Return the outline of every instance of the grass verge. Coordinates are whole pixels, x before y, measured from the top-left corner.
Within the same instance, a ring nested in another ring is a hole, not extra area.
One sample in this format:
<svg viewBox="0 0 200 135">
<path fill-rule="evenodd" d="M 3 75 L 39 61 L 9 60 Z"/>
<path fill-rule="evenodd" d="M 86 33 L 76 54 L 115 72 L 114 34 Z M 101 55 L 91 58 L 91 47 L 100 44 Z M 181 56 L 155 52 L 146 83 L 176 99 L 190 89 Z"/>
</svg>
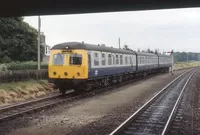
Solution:
<svg viewBox="0 0 200 135">
<path fill-rule="evenodd" d="M 29 99 L 34 99 L 40 96 L 45 95 L 53 91 L 52 85 L 47 82 L 47 80 L 38 80 L 40 81 L 33 80 L 29 80 L 31 81 L 16 82 L 8 83 L 4 83 L 0 84 L 0 105 L 3 105 L 8 104 L 14 102 L 21 101 Z"/>
<path fill-rule="evenodd" d="M 175 70 L 176 69 L 188 68 L 193 67 L 200 66 L 200 61 L 191 61 L 187 62 L 179 62 L 175 63 L 174 68 L 175 66 Z"/>
</svg>

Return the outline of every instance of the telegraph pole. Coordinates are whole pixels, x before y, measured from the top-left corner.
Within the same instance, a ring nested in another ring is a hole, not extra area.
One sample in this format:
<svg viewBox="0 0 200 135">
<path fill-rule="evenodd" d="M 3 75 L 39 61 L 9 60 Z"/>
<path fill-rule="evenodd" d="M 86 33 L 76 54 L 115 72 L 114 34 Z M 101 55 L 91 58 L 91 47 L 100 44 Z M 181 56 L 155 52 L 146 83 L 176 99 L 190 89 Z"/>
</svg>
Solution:
<svg viewBox="0 0 200 135">
<path fill-rule="evenodd" d="M 40 31 L 41 23 L 40 14 L 38 17 L 38 70 L 40 70 Z"/>
</svg>

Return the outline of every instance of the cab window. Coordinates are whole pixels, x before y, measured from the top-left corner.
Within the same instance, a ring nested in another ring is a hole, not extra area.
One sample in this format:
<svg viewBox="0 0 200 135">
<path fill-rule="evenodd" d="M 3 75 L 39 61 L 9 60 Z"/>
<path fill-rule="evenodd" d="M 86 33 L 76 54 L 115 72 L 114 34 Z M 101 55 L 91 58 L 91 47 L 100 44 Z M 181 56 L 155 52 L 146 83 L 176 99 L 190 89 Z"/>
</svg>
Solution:
<svg viewBox="0 0 200 135">
<path fill-rule="evenodd" d="M 53 57 L 53 65 L 63 65 L 64 63 L 64 59 L 65 55 L 63 54 L 59 54 L 61 53 L 57 54 L 54 54 Z"/>
<path fill-rule="evenodd" d="M 82 55 L 80 54 L 70 54 L 70 64 L 73 65 L 81 65 L 82 63 Z"/>
</svg>

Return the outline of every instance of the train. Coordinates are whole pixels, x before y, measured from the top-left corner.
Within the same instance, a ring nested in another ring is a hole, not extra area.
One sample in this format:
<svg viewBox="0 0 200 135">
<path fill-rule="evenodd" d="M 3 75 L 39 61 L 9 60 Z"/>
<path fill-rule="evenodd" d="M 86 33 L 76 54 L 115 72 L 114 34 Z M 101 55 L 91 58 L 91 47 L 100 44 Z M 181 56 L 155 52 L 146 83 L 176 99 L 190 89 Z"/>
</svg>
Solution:
<svg viewBox="0 0 200 135">
<path fill-rule="evenodd" d="M 56 89 L 59 89 L 60 93 L 65 94 L 67 90 L 71 90 L 72 89 L 76 92 L 81 92 L 86 90 L 90 90 L 99 87 L 104 87 L 114 83 L 120 83 L 125 80 L 133 79 L 135 77 L 152 73 L 161 72 L 167 72 L 172 65 L 172 55 L 161 55 L 153 53 L 139 52 L 127 49 L 123 49 L 108 47 L 104 45 L 100 45 L 90 44 L 82 42 L 64 42 L 53 46 L 50 51 L 50 54 L 48 68 L 48 72 L 49 78 L 54 85 Z"/>
</svg>

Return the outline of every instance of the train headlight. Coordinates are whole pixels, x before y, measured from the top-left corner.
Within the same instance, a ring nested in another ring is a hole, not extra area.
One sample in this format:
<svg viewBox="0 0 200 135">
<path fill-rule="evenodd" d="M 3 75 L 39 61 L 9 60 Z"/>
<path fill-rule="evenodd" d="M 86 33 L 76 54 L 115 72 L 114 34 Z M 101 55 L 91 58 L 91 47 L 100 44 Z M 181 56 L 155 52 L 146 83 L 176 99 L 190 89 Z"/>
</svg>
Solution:
<svg viewBox="0 0 200 135">
<path fill-rule="evenodd" d="M 56 72 L 53 72 L 54 75 L 56 75 Z"/>
<path fill-rule="evenodd" d="M 64 75 L 67 76 L 69 74 L 66 72 L 64 72 Z"/>
<path fill-rule="evenodd" d="M 78 71 L 77 76 L 80 76 L 80 73 Z"/>
</svg>

